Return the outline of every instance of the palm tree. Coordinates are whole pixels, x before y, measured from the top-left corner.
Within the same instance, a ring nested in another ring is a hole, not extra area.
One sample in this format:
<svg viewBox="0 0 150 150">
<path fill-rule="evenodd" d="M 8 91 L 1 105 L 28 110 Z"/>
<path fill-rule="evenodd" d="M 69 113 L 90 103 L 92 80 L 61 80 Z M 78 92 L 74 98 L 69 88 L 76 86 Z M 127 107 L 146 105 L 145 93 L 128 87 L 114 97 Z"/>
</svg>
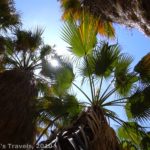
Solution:
<svg viewBox="0 0 150 150">
<path fill-rule="evenodd" d="M 16 10 L 14 6 L 14 1 L 12 0 L 1 0 L 0 3 L 0 31 L 3 30 L 11 29 L 15 26 L 18 26 L 20 24 L 19 15 L 16 11 Z"/>
<path fill-rule="evenodd" d="M 71 118 L 75 117 L 80 111 L 81 106 L 80 105 L 75 97 L 67 92 L 74 77 L 72 68 L 68 63 L 61 59 L 61 57 L 56 55 L 52 47 L 48 45 L 44 45 L 42 39 L 42 35 L 43 31 L 37 28 L 34 32 L 17 29 L 14 33 L 13 37 L 5 39 L 4 44 L 4 55 L 2 60 L 0 78 L 0 91 L 1 95 L 0 103 L 1 101 L 0 111 L 1 115 L 0 116 L 1 121 L 0 128 L 1 133 L 0 138 L 0 142 L 3 144 L 37 144 L 43 135 L 49 135 L 49 132 L 45 132 L 44 127 L 52 125 L 57 127 L 66 125 L 70 122 Z M 55 69 L 50 62 L 54 57 L 59 62 L 59 66 Z M 61 75 L 65 73 L 67 80 Z"/>
<path fill-rule="evenodd" d="M 2 62 L 2 69 L 0 75 L 0 104 L 1 102 L 0 109 L 0 118 L 1 122 L 0 127 L 0 143 L 6 144 L 10 143 L 15 144 L 25 144 L 27 143 L 32 144 L 35 139 L 35 127 L 37 111 L 36 110 L 36 104 L 38 93 L 37 84 L 45 82 L 41 78 L 36 76 L 35 70 L 40 69 L 41 67 L 41 60 L 44 60 L 47 54 L 49 54 L 51 50 L 51 47 L 43 44 L 41 36 L 43 31 L 38 29 L 34 32 L 29 31 L 25 31 L 18 29 L 15 32 L 15 36 L 11 38 L 7 38 L 5 41 L 5 47 L 4 56 Z"/>
<path fill-rule="evenodd" d="M 12 30 L 12 29 L 17 27 L 21 24 L 20 20 L 20 16 L 19 15 L 16 11 L 15 7 L 14 6 L 14 1 L 12 0 L 1 0 L 0 3 L 0 71 L 3 67 L 2 66 L 2 60 L 3 54 L 5 50 L 4 44 L 5 46 L 6 34 L 2 31 Z"/>
<path fill-rule="evenodd" d="M 122 24 L 132 28 L 133 27 L 138 29 L 143 32 L 148 36 L 150 35 L 150 24 L 149 22 L 150 18 L 149 13 L 150 15 L 149 3 L 147 0 L 143 0 L 129 1 L 123 0 L 125 1 L 107 0 L 75 0 L 79 2 L 80 2 L 82 6 L 88 9 L 93 15 L 103 19 L 105 21 Z"/>
<path fill-rule="evenodd" d="M 50 149 L 76 149 L 111 150 L 117 150 L 122 149 L 120 145 L 119 140 L 116 135 L 114 130 L 110 126 L 109 119 L 113 120 L 121 126 L 125 124 L 128 128 L 132 128 L 131 124 L 128 125 L 125 121 L 118 117 L 115 111 L 110 110 L 108 106 L 119 106 L 124 107 L 126 103 L 130 102 L 133 92 L 137 90 L 138 79 L 138 75 L 135 71 L 131 71 L 130 66 L 132 62 L 133 58 L 125 54 L 121 53 L 120 47 L 116 44 L 109 45 L 107 42 L 97 42 L 97 32 L 95 28 L 94 29 L 91 27 L 95 26 L 95 22 L 91 22 L 89 15 L 84 16 L 84 22 L 68 21 L 64 26 L 62 34 L 62 39 L 67 42 L 70 46 L 69 48 L 73 55 L 74 60 L 78 62 L 76 67 L 78 67 L 80 75 L 83 76 L 82 83 L 86 82 L 89 86 L 89 89 L 83 90 L 79 85 L 74 82 L 72 84 L 84 95 L 87 100 L 84 105 L 84 109 L 78 117 L 78 118 L 73 121 L 70 126 L 66 127 L 62 129 L 53 136 L 52 134 L 49 139 L 43 143 L 49 144 L 47 146 L 53 147 Z M 118 96 L 114 96 L 117 94 Z"/>
</svg>

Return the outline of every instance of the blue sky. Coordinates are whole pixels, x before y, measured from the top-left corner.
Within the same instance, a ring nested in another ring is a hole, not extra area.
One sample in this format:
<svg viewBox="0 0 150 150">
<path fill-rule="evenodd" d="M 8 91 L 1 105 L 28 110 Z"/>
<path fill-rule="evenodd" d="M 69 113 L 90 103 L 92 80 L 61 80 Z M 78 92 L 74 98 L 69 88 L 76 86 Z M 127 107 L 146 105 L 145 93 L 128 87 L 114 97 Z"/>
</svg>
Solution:
<svg viewBox="0 0 150 150">
<path fill-rule="evenodd" d="M 64 54 L 64 50 L 66 50 L 66 43 L 61 40 L 60 36 L 62 24 L 63 23 L 61 19 L 61 12 L 59 2 L 56 1 L 58 0 L 15 0 L 17 10 L 21 13 L 21 16 L 24 28 L 30 29 L 34 28 L 38 26 L 44 28 L 45 30 L 44 34 L 43 35 L 45 42 L 51 45 L 55 45 L 58 47 L 56 47 L 60 54 Z M 121 45 L 123 52 L 127 52 L 128 53 L 132 56 L 134 57 L 134 62 L 136 63 L 143 56 L 150 51 L 150 38 L 146 37 L 143 33 L 140 32 L 135 29 L 127 29 L 126 27 L 118 25 L 115 25 L 116 31 L 116 36 L 120 45 Z"/>
<path fill-rule="evenodd" d="M 45 43 L 52 45 L 56 44 L 56 48 L 59 54 L 61 54 L 61 55 L 66 53 L 66 49 L 67 44 L 61 40 L 60 36 L 61 30 L 63 23 L 61 19 L 61 12 L 59 2 L 56 1 L 58 0 L 15 0 L 16 5 L 16 9 L 21 13 L 21 16 L 23 24 L 23 28 L 28 29 L 33 29 L 38 26 L 39 27 L 41 27 L 45 29 L 43 36 Z M 118 42 L 119 43 L 121 47 L 123 52 L 128 53 L 134 58 L 134 65 L 146 54 L 150 51 L 150 38 L 146 37 L 143 33 L 140 32 L 135 29 L 127 29 L 126 27 L 118 25 L 115 24 L 116 31 L 116 35 Z"/>
<path fill-rule="evenodd" d="M 29 29 L 36 28 L 38 25 L 38 27 L 42 27 L 44 29 L 44 33 L 43 35 L 45 43 L 52 45 L 54 45 L 54 44 L 58 47 L 56 47 L 60 54 L 63 54 L 65 50 L 65 42 L 62 41 L 60 37 L 60 32 L 62 25 L 61 16 L 61 12 L 59 4 L 57 1 L 58 0 L 15 0 L 16 5 L 16 9 L 21 13 L 22 23 L 23 21 L 23 27 Z"/>
</svg>

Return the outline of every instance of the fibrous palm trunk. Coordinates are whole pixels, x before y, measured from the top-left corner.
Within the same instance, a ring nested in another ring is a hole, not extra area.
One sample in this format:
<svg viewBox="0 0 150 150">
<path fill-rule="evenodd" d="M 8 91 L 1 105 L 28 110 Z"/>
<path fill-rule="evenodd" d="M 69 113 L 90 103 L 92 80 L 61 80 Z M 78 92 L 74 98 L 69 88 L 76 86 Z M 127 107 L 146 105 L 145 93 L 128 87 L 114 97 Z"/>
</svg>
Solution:
<svg viewBox="0 0 150 150">
<path fill-rule="evenodd" d="M 108 124 L 103 112 L 100 107 L 96 106 L 91 107 L 87 108 L 87 110 L 82 112 L 78 118 L 78 119 L 74 121 L 74 122 L 71 126 L 64 130 L 59 132 L 51 141 L 51 143 L 48 139 L 48 142 L 44 142 L 41 144 L 47 144 L 47 147 L 51 147 L 52 150 L 58 149 L 65 150 L 113 150 L 119 150 L 119 144 L 115 133 L 113 129 Z"/>
<path fill-rule="evenodd" d="M 149 0 L 82 0 L 82 3 L 83 1 L 85 7 L 89 8 L 90 11 L 95 15 L 101 18 L 101 19 L 116 23 L 122 24 L 127 26 L 130 27 L 138 28 L 138 29 L 143 31 L 147 36 L 150 36 L 150 5 Z"/>
<path fill-rule="evenodd" d="M 37 94 L 35 86 L 35 84 L 32 79 L 32 73 L 26 72 L 28 71 L 23 71 L 16 69 L 12 70 L 11 70 L 0 73 L 0 143 L 2 144 L 6 144 L 10 143 L 15 144 L 32 144 L 34 140 L 35 128 L 34 114 L 35 112 L 35 98 Z"/>
</svg>

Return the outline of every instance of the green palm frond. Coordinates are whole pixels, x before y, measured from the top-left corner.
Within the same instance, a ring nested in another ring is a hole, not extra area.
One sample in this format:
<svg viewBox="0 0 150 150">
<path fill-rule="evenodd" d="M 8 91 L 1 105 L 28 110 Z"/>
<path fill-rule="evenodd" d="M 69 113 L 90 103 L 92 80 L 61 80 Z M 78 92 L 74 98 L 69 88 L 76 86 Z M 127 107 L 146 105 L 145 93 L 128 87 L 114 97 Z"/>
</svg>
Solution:
<svg viewBox="0 0 150 150">
<path fill-rule="evenodd" d="M 106 77 L 110 76 L 110 75 L 112 72 L 114 68 L 119 57 L 120 52 L 120 48 L 117 44 L 111 45 L 110 45 L 107 43 L 103 42 L 99 48 L 94 51 L 95 63 L 95 74 L 98 76 L 102 76 Z"/>
<path fill-rule="evenodd" d="M 51 46 L 47 45 L 45 45 L 41 48 L 40 57 L 42 60 L 46 55 L 50 54 L 50 53 L 52 50 Z"/>
<path fill-rule="evenodd" d="M 137 145 L 140 145 L 141 139 L 141 137 L 145 135 L 145 129 L 141 126 L 135 122 L 126 122 L 120 127 L 119 127 L 118 131 L 118 135 L 121 140 L 128 140 L 132 142 Z"/>
<path fill-rule="evenodd" d="M 131 96 L 127 102 L 125 109 L 126 108 L 127 115 L 129 119 L 133 119 L 138 120 L 142 122 L 143 121 L 148 121 L 150 117 L 150 103 L 149 99 L 150 95 L 150 86 L 149 86 L 145 88 L 140 90 L 139 88 L 132 96 Z"/>
<path fill-rule="evenodd" d="M 75 116 L 76 118 L 81 111 L 83 107 L 79 102 L 74 95 L 72 95 L 66 94 L 68 95 L 64 95 L 60 98 L 61 97 L 49 96 L 45 96 L 43 100 L 40 102 L 39 102 L 37 106 L 38 110 L 38 111 L 42 111 L 42 112 L 44 111 L 50 115 L 52 116 L 50 117 L 56 117 L 62 115 L 62 116 L 61 120 L 62 119 L 60 123 L 63 123 L 63 125 L 67 124 L 74 119 Z M 65 115 L 63 118 L 63 114 Z"/>
<path fill-rule="evenodd" d="M 18 29 L 14 32 L 16 33 L 14 33 L 16 38 L 15 43 L 16 47 L 16 51 L 29 51 L 27 50 L 33 51 L 37 49 L 42 44 L 42 40 L 41 36 L 43 32 L 43 30 L 38 28 L 33 32 L 29 30 L 30 31 L 25 31 Z"/>
<path fill-rule="evenodd" d="M 80 71 L 81 75 L 85 76 L 86 77 L 93 74 L 97 76 L 104 77 L 102 76 L 106 77 L 110 76 L 114 68 L 119 57 L 120 51 L 120 49 L 118 45 L 117 44 L 113 45 L 109 45 L 109 44 L 105 42 L 101 42 L 101 45 L 95 48 L 92 53 L 91 55 L 87 55 L 87 60 L 83 60 L 82 67 L 81 65 Z"/>
<path fill-rule="evenodd" d="M 5 37 L 4 37 L 0 35 L 0 55 L 4 53 L 5 49 L 5 41 L 6 41 Z"/>
<path fill-rule="evenodd" d="M 67 21 L 64 26 L 62 30 L 62 39 L 66 42 L 71 46 L 70 51 L 74 54 L 79 57 L 82 57 L 88 54 L 90 54 L 95 46 L 96 42 L 96 34 L 97 34 L 95 29 L 93 29 L 93 26 L 96 26 L 96 24 L 91 18 L 88 14 L 86 15 L 83 16 L 85 17 L 81 18 L 85 21 L 79 22 L 71 21 Z"/>
<path fill-rule="evenodd" d="M 16 68 L 32 70 L 39 69 L 41 68 L 41 63 L 42 59 L 46 59 L 50 54 L 52 50 L 51 46 L 47 45 L 44 44 L 42 40 L 42 32 L 44 32 L 40 29 L 38 27 L 35 31 L 25 30 L 18 29 L 14 31 L 14 35 L 12 38 L 6 37 L 3 43 L 5 48 L 3 54 L 4 56 L 3 63 L 6 69 L 13 65 L 14 69 L 16 66 Z"/>
<path fill-rule="evenodd" d="M 43 96 L 47 95 L 50 95 L 51 93 L 50 87 L 49 86 L 47 82 L 43 81 L 41 80 L 43 79 L 38 78 L 40 79 L 36 79 L 37 84 L 37 88 L 40 94 L 45 95 Z"/>
<path fill-rule="evenodd" d="M 60 95 L 66 92 L 66 90 L 70 88 L 71 85 L 73 80 L 74 80 L 74 74 L 72 69 L 70 68 L 62 68 L 57 72 L 56 77 L 56 84 L 53 84 L 55 85 L 51 88 L 53 88 L 53 92 L 59 95 Z"/>
<path fill-rule="evenodd" d="M 4 47 L 5 45 L 5 53 L 9 54 L 7 55 L 12 55 L 14 51 L 15 47 L 13 39 L 9 38 L 5 38 Z"/>
<path fill-rule="evenodd" d="M 72 65 L 68 62 L 63 61 L 63 60 L 58 57 L 57 57 L 59 61 L 60 64 L 59 67 L 56 68 L 52 66 L 49 62 L 43 59 L 42 62 L 42 69 L 41 73 L 45 76 L 51 79 L 53 83 L 52 89 L 55 94 L 59 95 L 59 96 L 63 94 L 71 87 L 72 81 L 73 81 L 75 76 L 74 75 Z"/>
<path fill-rule="evenodd" d="M 137 146 L 132 142 L 128 140 L 121 140 L 120 143 L 121 150 L 138 150 Z"/>
<path fill-rule="evenodd" d="M 139 73 L 140 77 L 142 80 L 143 81 L 147 83 L 150 83 L 150 53 L 149 53 L 143 57 L 135 67 L 135 71 L 138 73 Z"/>
<path fill-rule="evenodd" d="M 130 72 L 130 67 L 129 69 L 131 62 L 132 64 L 133 59 L 132 57 L 124 54 L 122 55 L 121 55 L 116 65 L 115 72 L 115 86 L 119 94 L 124 95 L 122 96 L 126 96 L 129 92 L 133 86 L 133 82 L 134 84 L 137 80 L 137 76 L 136 78 L 135 74 Z"/>
<path fill-rule="evenodd" d="M 50 64 L 47 60 L 43 59 L 42 60 L 42 67 L 41 74 L 46 77 L 51 78 L 53 81 L 55 77 L 56 68 L 53 67 L 52 64 Z"/>
<path fill-rule="evenodd" d="M 94 57 L 93 59 L 92 55 L 88 55 L 86 61 L 84 58 L 83 61 L 82 60 L 81 65 L 78 70 L 80 75 L 85 78 L 86 77 L 90 77 L 88 76 L 94 74 L 94 70 L 95 64 Z"/>
</svg>

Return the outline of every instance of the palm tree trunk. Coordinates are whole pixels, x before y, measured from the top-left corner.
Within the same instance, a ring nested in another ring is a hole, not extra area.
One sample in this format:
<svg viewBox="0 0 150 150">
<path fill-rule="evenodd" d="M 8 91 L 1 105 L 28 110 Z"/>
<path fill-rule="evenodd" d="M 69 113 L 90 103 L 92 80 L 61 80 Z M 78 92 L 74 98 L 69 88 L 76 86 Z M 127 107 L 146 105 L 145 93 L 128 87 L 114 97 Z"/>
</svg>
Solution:
<svg viewBox="0 0 150 150">
<path fill-rule="evenodd" d="M 81 149 L 81 148 L 84 150 L 119 150 L 119 144 L 115 133 L 113 129 L 109 126 L 102 110 L 97 106 L 91 106 L 93 107 L 89 107 L 86 111 L 83 111 L 80 115 L 77 120 L 75 120 L 73 124 L 69 127 L 68 128 L 61 131 L 50 141 L 52 141 L 51 143 L 48 139 L 48 142 L 42 142 L 42 143 L 51 145 L 55 146 L 51 149 L 55 148 L 57 149 L 61 148 L 61 150 L 70 150 Z M 54 141 L 56 142 L 54 145 Z"/>
<path fill-rule="evenodd" d="M 93 14 L 99 17 L 103 20 L 107 20 L 108 21 L 125 25 L 129 27 L 133 27 L 138 29 L 142 31 L 148 36 L 150 36 L 150 9 L 149 0 L 83 0 L 84 6 L 88 8 Z"/>
<path fill-rule="evenodd" d="M 10 143 L 15 144 L 32 144 L 34 140 L 35 130 L 35 122 L 34 118 L 35 110 L 35 98 L 37 94 L 35 84 L 33 79 L 32 78 L 32 74 L 25 71 L 14 69 L 15 70 L 11 70 L 0 73 L 0 143 L 2 144 L 6 144 Z"/>
</svg>

